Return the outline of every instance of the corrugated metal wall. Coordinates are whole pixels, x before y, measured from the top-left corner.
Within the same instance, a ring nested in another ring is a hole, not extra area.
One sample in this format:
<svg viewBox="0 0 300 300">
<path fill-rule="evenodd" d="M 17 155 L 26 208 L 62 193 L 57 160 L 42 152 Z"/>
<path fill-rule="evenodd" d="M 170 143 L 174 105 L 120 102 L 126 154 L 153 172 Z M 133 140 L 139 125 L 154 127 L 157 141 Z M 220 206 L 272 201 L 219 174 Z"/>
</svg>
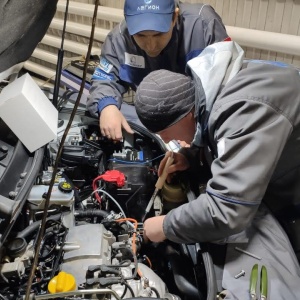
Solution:
<svg viewBox="0 0 300 300">
<path fill-rule="evenodd" d="M 225 25 L 234 27 L 287 34 L 294 36 L 300 36 L 300 0 L 206 0 L 205 3 L 212 5 L 222 18 Z M 61 34 L 66 0 L 59 0 L 59 5 L 58 10 L 45 38 L 37 48 L 32 57 L 25 65 L 29 71 L 39 73 L 46 78 L 54 78 L 57 49 L 59 46 L 58 40 L 53 42 L 52 39 L 59 38 Z M 66 44 L 65 57 L 65 65 L 69 62 L 68 58 L 73 58 L 80 55 L 84 56 L 86 52 L 91 22 L 92 11 L 94 0 L 70 0 L 70 7 L 77 3 L 89 7 L 90 11 L 88 14 L 82 11 L 76 13 L 70 9 L 69 12 L 66 39 L 66 43 L 70 41 L 78 44 L 72 45 Z M 122 11 L 124 0 L 100 0 L 100 6 L 98 10 L 98 18 L 94 46 L 94 53 L 100 53 L 101 46 L 108 31 L 114 27 L 123 17 Z M 295 55 L 274 52 L 272 48 L 268 50 L 263 50 L 242 46 L 246 52 L 246 58 L 252 58 L 283 61 L 294 65 L 300 68 L 300 42 L 299 45 L 299 54 Z M 277 43 L 283 48 L 289 45 L 281 45 L 281 41 L 280 37 L 276 37 L 271 43 Z M 186 0 L 185 2 L 195 3 L 203 1 L 193 0 Z M 111 13 L 108 8 L 113 8 Z M 43 69 L 39 68 L 43 65 Z"/>
<path fill-rule="evenodd" d="M 300 36 L 300 0 L 208 0 L 207 3 L 211 4 L 220 15 L 222 18 L 225 25 L 265 31 L 275 32 Z M 251 48 L 246 49 L 246 55 L 250 58 L 259 58 L 263 59 L 284 61 L 300 67 L 300 43 L 299 45 L 299 56 L 280 54 L 270 51 L 263 51 Z M 196 2 L 198 1 L 192 0 L 189 2 Z"/>
</svg>

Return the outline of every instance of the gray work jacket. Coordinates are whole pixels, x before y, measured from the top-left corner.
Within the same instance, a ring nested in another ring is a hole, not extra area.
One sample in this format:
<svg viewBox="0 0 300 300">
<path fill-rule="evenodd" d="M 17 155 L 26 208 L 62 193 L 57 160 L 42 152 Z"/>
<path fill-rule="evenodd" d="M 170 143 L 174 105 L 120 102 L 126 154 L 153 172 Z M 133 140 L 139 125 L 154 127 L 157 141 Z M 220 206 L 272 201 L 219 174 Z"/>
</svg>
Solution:
<svg viewBox="0 0 300 300">
<path fill-rule="evenodd" d="M 275 66 L 262 61 L 244 62 L 241 69 L 224 87 L 220 85 L 220 90 L 212 106 L 206 126 L 205 143 L 206 152 L 211 154 L 211 168 L 212 176 L 207 185 L 206 193 L 200 195 L 196 200 L 178 207 L 167 214 L 163 225 L 165 234 L 169 240 L 181 243 L 202 242 L 220 240 L 242 231 L 250 224 L 261 202 L 265 202 L 272 211 L 279 215 L 283 207 L 294 206 L 296 210 L 300 203 L 300 81 L 299 73 L 295 68 Z M 194 161 L 197 148 L 183 149 L 193 166 L 197 163 Z"/>
<path fill-rule="evenodd" d="M 199 150 L 203 150 L 211 172 L 206 191 L 196 199 L 169 212 L 164 219 L 163 228 L 167 238 L 178 243 L 209 242 L 227 244 L 221 286 L 219 290 L 226 289 L 226 299 L 250 299 L 249 285 L 252 266 L 256 263 L 266 266 L 268 271 L 269 299 L 279 300 L 298 299 L 300 291 L 300 272 L 299 264 L 288 237 L 270 211 L 274 212 L 276 217 L 284 221 L 299 220 L 300 188 L 300 83 L 299 70 L 279 62 L 243 60 L 244 52 L 236 42 L 220 42 L 209 46 L 197 57 L 189 61 L 188 65 L 197 87 L 195 101 L 197 128 L 192 147 L 181 150 L 189 160 L 192 168 L 200 174 L 204 174 L 200 162 Z M 297 250 L 297 227 L 292 226 L 290 231 Z M 236 250 L 236 246 L 256 255 L 257 259 Z M 245 276 L 237 280 L 235 276 L 240 269 L 245 270 Z M 209 276 L 208 285 L 212 283 Z"/>
<path fill-rule="evenodd" d="M 159 56 L 155 58 L 148 57 L 137 45 L 132 37 L 129 33 L 125 21 L 123 21 L 109 33 L 102 47 L 101 52 L 100 62 L 93 75 L 92 80 L 92 86 L 90 90 L 90 96 L 87 102 L 88 109 L 93 116 L 98 116 L 99 112 L 105 107 L 109 105 L 115 105 L 120 108 L 122 101 L 122 95 L 130 88 L 135 90 L 144 77 L 152 71 L 160 69 L 165 69 L 184 74 L 187 61 L 199 55 L 205 47 L 213 43 L 229 39 L 224 26 L 220 18 L 211 6 L 202 4 L 179 4 L 180 12 L 179 20 L 174 27 L 172 37 L 169 43 Z"/>
</svg>

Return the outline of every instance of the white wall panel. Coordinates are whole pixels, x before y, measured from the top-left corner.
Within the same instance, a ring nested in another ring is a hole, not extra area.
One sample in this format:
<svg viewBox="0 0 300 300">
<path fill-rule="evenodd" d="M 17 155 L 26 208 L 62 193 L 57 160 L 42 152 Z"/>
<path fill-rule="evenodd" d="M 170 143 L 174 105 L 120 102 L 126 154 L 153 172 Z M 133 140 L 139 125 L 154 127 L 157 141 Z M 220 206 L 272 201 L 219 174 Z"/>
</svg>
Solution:
<svg viewBox="0 0 300 300">
<path fill-rule="evenodd" d="M 274 32 L 300 36 L 300 0 L 241 0 L 235 1 L 231 0 L 230 13 L 228 13 L 226 4 L 229 0 L 220 0 L 212 1 L 208 0 L 205 2 L 212 5 L 222 18 L 225 25 L 227 25 L 251 29 Z M 300 67 L 300 43 L 299 46 L 299 55 L 290 55 L 281 53 L 277 53 L 269 49 L 269 51 L 251 48 L 249 47 L 245 48 L 247 57 L 251 58 L 277 60 L 293 64 L 298 67 Z M 187 2 L 197 3 L 198 1 L 192 0 Z M 279 44 L 282 41 L 278 40 Z"/>
<path fill-rule="evenodd" d="M 300 0 L 207 0 L 203 3 L 211 4 L 222 18 L 225 25 L 262 31 L 287 34 L 293 36 L 300 36 Z M 78 57 L 78 55 L 85 56 L 88 42 L 88 26 L 91 26 L 92 15 L 93 15 L 94 0 L 70 0 L 70 5 L 68 19 L 70 23 L 67 27 L 66 40 L 68 47 L 65 52 L 65 56 L 69 58 L 73 56 Z M 99 53 L 103 40 L 103 34 L 114 27 L 123 17 L 123 10 L 124 0 L 100 0 L 95 40 L 93 44 L 93 50 L 99 48 Z M 263 50 L 252 47 L 247 44 L 247 47 L 242 45 L 246 53 L 247 58 L 265 59 L 282 61 L 293 64 L 300 68 L 300 42 L 299 44 L 299 52 L 294 55 L 276 52 L 278 48 L 274 49 Z M 61 28 L 62 22 L 58 27 L 59 20 L 63 21 L 66 0 L 59 0 L 57 12 L 53 24 L 49 29 L 47 35 L 48 37 L 61 38 Z M 36 62 L 48 68 L 56 69 L 53 64 L 53 56 L 50 61 L 41 62 L 40 57 L 36 61 L 38 52 L 35 52 L 30 61 Z M 39 47 L 43 48 L 44 51 L 49 51 L 52 55 L 57 53 L 57 49 L 52 45 L 42 44 L 48 39 L 44 39 Z M 70 44 L 77 43 L 82 45 L 72 52 Z M 81 30 L 74 31 L 74 23 L 82 24 Z M 201 3 L 201 1 L 195 0 L 186 0 L 182 2 Z M 281 46 L 282 40 L 279 36 L 275 42 Z M 51 54 L 44 53 L 44 56 L 49 58 Z M 251 40 L 251 36 L 245 37 Z"/>
</svg>

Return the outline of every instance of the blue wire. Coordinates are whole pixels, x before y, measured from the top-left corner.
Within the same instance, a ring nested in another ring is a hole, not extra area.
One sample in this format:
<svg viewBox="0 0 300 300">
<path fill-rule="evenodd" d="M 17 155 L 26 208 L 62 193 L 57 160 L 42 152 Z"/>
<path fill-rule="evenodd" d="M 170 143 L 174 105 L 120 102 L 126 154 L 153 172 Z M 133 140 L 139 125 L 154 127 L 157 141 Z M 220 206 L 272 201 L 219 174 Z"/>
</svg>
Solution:
<svg viewBox="0 0 300 300">
<path fill-rule="evenodd" d="M 123 160 L 112 158 L 113 159 L 108 159 L 108 161 L 113 161 L 122 163 L 127 164 L 146 164 L 159 158 L 165 156 L 165 154 L 161 154 L 163 155 L 160 155 L 150 160 L 148 160 L 144 162 L 136 162 L 138 161 L 131 162 Z"/>
</svg>

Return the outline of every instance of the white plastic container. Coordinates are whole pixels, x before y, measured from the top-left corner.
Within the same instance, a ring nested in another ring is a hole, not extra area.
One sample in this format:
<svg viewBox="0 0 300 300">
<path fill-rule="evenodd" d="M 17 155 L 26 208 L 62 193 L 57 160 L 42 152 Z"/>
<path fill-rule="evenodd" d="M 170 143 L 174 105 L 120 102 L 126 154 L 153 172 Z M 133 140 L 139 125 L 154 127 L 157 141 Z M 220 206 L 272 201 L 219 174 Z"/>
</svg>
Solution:
<svg viewBox="0 0 300 300">
<path fill-rule="evenodd" d="M 30 204 L 31 209 L 35 210 L 39 210 L 44 208 L 45 198 L 44 196 L 46 196 L 49 188 L 49 186 L 45 185 L 37 185 L 33 186 L 30 193 L 28 197 L 28 200 Z M 59 205 L 69 207 L 73 204 L 74 200 L 74 192 L 73 190 L 67 193 L 63 192 L 59 189 L 57 185 L 53 186 L 50 198 L 50 202 L 49 207 L 52 205 Z"/>
<path fill-rule="evenodd" d="M 27 73 L 14 81 L 5 87 L 0 94 L 0 117 L 14 133 L 29 151 L 32 152 L 45 145 L 54 139 L 57 134 L 58 114 L 57 110 L 28 73 Z"/>
</svg>

